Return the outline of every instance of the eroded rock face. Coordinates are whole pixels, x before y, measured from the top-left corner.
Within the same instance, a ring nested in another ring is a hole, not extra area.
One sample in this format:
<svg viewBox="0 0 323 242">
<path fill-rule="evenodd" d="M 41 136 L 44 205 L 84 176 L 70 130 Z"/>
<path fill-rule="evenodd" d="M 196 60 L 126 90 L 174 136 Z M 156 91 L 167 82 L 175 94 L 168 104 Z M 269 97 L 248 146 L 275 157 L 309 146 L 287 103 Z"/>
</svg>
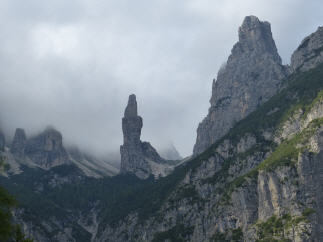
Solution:
<svg viewBox="0 0 323 242">
<path fill-rule="evenodd" d="M 270 24 L 267 22 L 263 22 L 254 16 L 247 16 L 239 30 L 239 40 L 234 46 L 225 66 L 219 72 L 216 80 L 213 81 L 211 103 L 207 117 L 200 123 L 197 132 L 197 136 L 196 143 L 194 147 L 194 154 L 199 154 L 229 131 L 230 128 L 238 121 L 245 117 L 270 98 L 278 91 L 281 81 L 289 72 L 287 67 L 283 66 L 274 41 L 272 36 Z"/>
<path fill-rule="evenodd" d="M 306 71 L 317 66 L 319 64 L 323 62 L 323 27 L 319 27 L 316 32 L 313 33 L 304 39 L 300 45 L 297 49 L 293 54 L 291 58 L 291 67 L 293 71 L 293 72 L 298 71 Z"/>
<path fill-rule="evenodd" d="M 68 154 L 63 146 L 62 141 L 62 135 L 56 130 L 52 128 L 49 128 L 40 134 L 28 140 L 27 141 L 25 151 L 25 155 L 30 159 L 37 165 L 44 169 L 49 169 L 55 166 L 66 164 L 70 163 L 69 159 Z"/>
<path fill-rule="evenodd" d="M 26 135 L 24 129 L 18 128 L 17 128 L 15 132 L 14 138 L 10 149 L 11 153 L 19 157 L 23 157 L 24 155 L 25 148 L 26 144 Z"/>
<path fill-rule="evenodd" d="M 156 176 L 163 175 L 167 174 L 167 167 L 163 165 L 164 161 L 159 155 L 155 149 L 147 142 L 143 142 L 140 140 L 141 130 L 143 126 L 143 122 L 141 117 L 137 113 L 137 107 L 136 96 L 133 94 L 129 96 L 128 104 L 125 110 L 124 116 L 122 120 L 122 127 L 124 140 L 124 144 L 120 147 L 121 159 L 121 166 L 120 173 L 133 173 L 138 177 L 143 179 L 147 178 L 152 174 Z"/>
</svg>

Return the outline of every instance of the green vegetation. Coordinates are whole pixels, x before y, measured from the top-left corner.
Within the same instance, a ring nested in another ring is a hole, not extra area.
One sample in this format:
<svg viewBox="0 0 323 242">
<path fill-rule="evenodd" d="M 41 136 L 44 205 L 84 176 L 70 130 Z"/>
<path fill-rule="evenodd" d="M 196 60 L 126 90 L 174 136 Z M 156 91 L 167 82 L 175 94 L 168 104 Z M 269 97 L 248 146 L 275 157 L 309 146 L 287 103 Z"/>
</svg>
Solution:
<svg viewBox="0 0 323 242">
<path fill-rule="evenodd" d="M 140 180 L 134 176 L 128 175 L 121 175 L 111 178 L 96 179 L 92 178 L 81 178 L 78 170 L 73 166 L 62 166 L 46 171 L 24 167 L 25 172 L 21 174 L 12 176 L 10 178 L 0 177 L 0 183 L 15 196 L 25 211 L 24 215 L 26 220 L 32 220 L 34 224 L 41 227 L 41 221 L 50 217 L 58 218 L 66 224 L 71 225 L 77 231 L 83 231 L 79 241 L 86 240 L 90 235 L 75 222 L 70 219 L 80 211 L 88 214 L 94 206 L 100 211 L 100 218 L 105 222 L 101 223 L 115 226 L 130 213 L 136 212 L 141 222 L 152 216 L 157 216 L 157 212 L 188 172 L 196 170 L 205 161 L 216 154 L 217 147 L 227 138 L 233 145 L 237 144 L 247 133 L 257 138 L 257 145 L 242 154 L 232 155 L 230 159 L 223 160 L 223 168 L 214 176 L 204 181 L 210 183 L 225 182 L 228 175 L 229 168 L 238 161 L 241 161 L 247 157 L 255 154 L 264 155 L 276 148 L 274 144 L 265 140 L 262 133 L 267 130 L 276 130 L 281 127 L 283 122 L 289 118 L 291 114 L 297 110 L 304 112 L 310 108 L 314 100 L 323 94 L 319 92 L 323 89 L 323 64 L 316 68 L 307 72 L 296 74 L 285 80 L 283 84 L 286 88 L 244 119 L 238 122 L 225 136 L 202 153 L 185 164 L 180 166 L 170 175 L 155 181 L 152 177 L 146 180 Z M 281 164 L 293 165 L 296 155 L 300 148 L 294 145 L 300 141 L 295 138 L 295 140 L 285 141 L 256 169 L 244 176 L 240 177 L 227 187 L 223 187 L 222 192 L 232 191 L 236 187 L 242 185 L 248 177 L 252 178 L 261 169 L 273 169 Z M 196 193 L 191 187 L 182 191 L 177 199 L 190 198 L 196 197 Z M 52 185 L 58 173 L 60 177 L 71 179 L 67 183 L 63 184 Z M 99 227 L 99 233 L 105 228 Z"/>
<path fill-rule="evenodd" d="M 307 217 L 308 217 L 312 214 L 316 212 L 315 211 L 313 208 L 307 208 L 302 212 L 302 216 Z"/>
<path fill-rule="evenodd" d="M 211 177 L 202 180 L 202 183 L 208 183 L 215 184 L 221 182 L 223 182 L 228 178 L 229 174 L 229 168 L 234 164 L 236 165 L 237 163 L 257 154 L 260 156 L 264 157 L 264 155 L 275 147 L 275 143 L 268 141 L 264 141 L 260 143 L 258 143 L 249 149 L 245 152 L 241 153 L 238 153 L 227 159 L 225 161 L 222 166 L 221 170 L 217 172 Z M 219 158 L 221 156 L 217 154 Z"/>
<path fill-rule="evenodd" d="M 4 188 L 0 187 L 0 239 L 1 241 L 5 241 L 9 239 L 12 235 L 13 231 L 13 228 L 11 219 L 11 211 L 16 205 L 16 203 L 14 199 Z"/>
<path fill-rule="evenodd" d="M 15 225 L 12 220 L 12 209 L 13 209 L 17 206 L 17 202 L 16 201 L 4 188 L 0 186 L 0 241 L 17 242 L 31 242 L 34 240 L 26 238 L 24 234 L 23 234 L 19 225 Z M 1 170 L 4 165 L 4 160 L 1 156 L 0 161 L 0 168 Z"/>
<path fill-rule="evenodd" d="M 201 199 L 198 193 L 195 188 L 195 186 L 191 185 L 184 185 L 186 186 L 182 187 L 180 191 L 176 195 L 176 200 L 181 200 L 187 198 L 187 199 L 191 199 L 193 201 L 197 201 Z"/>
<path fill-rule="evenodd" d="M 290 240 L 289 240 L 287 235 L 289 230 L 291 230 L 294 234 L 295 228 L 302 222 L 308 223 L 307 217 L 314 212 L 314 210 L 310 208 L 306 208 L 303 212 L 301 216 L 292 216 L 289 214 L 284 214 L 284 215 L 280 217 L 275 216 L 270 217 L 267 221 L 263 222 L 259 222 L 256 224 L 257 230 L 257 234 L 258 238 L 257 242 L 261 242 L 274 241 L 280 242 L 281 241 L 292 241 Z M 293 234 L 291 235 L 294 236 Z"/>
<path fill-rule="evenodd" d="M 282 142 L 275 150 L 272 154 L 255 168 L 250 171 L 244 175 L 237 178 L 230 183 L 226 185 L 226 192 L 223 197 L 223 200 L 227 202 L 229 200 L 232 193 L 236 188 L 241 187 L 245 183 L 248 178 L 252 179 L 257 177 L 259 171 L 262 170 L 269 172 L 274 170 L 280 166 L 294 166 L 297 160 L 299 153 L 303 152 L 306 147 L 305 146 L 309 139 L 315 132 L 319 128 L 323 125 L 323 118 L 314 120 L 301 132 L 296 134 L 292 139 Z"/>
<path fill-rule="evenodd" d="M 229 167 L 233 164 L 249 155 L 253 155 L 258 152 L 264 154 L 275 148 L 276 145 L 263 139 L 263 130 L 277 130 L 282 128 L 283 123 L 289 119 L 295 112 L 299 110 L 306 115 L 315 103 L 322 100 L 323 94 L 323 65 L 319 65 L 318 67 L 307 72 L 295 74 L 284 81 L 285 88 L 279 93 L 274 96 L 267 102 L 244 119 L 238 122 L 229 132 L 229 133 L 203 153 L 203 156 L 210 156 L 216 153 L 217 146 L 226 138 L 236 145 L 245 134 L 250 134 L 256 136 L 258 146 L 253 147 L 244 154 L 238 154 L 224 161 L 222 169 L 211 178 L 204 180 L 205 183 L 216 183 L 227 179 Z M 305 133 L 297 136 L 292 140 L 282 143 L 269 158 L 265 160 L 262 164 L 245 175 L 239 177 L 225 187 L 226 192 L 223 200 L 227 200 L 233 189 L 240 186 L 245 182 L 247 178 L 251 178 L 257 175 L 260 169 L 269 170 L 274 169 L 278 166 L 285 165 L 292 165 L 301 149 L 297 148 L 295 144 L 300 140 Z M 200 160 L 206 159 L 209 157 L 196 157 Z M 316 122 L 321 122 L 321 120 L 316 120 L 313 124 Z M 307 131 L 311 132 L 314 130 L 310 129 Z"/>
<path fill-rule="evenodd" d="M 233 229 L 226 231 L 222 233 L 223 232 L 217 232 L 210 238 L 210 242 L 240 242 L 244 241 L 243 238 L 243 232 L 241 228 L 240 227 L 236 229 Z"/>
<path fill-rule="evenodd" d="M 194 228 L 192 227 L 186 227 L 182 224 L 178 224 L 172 228 L 168 230 L 163 232 L 159 232 L 155 234 L 153 239 L 152 242 L 162 242 L 166 241 L 175 242 L 185 242 L 189 236 L 193 234 Z"/>
</svg>

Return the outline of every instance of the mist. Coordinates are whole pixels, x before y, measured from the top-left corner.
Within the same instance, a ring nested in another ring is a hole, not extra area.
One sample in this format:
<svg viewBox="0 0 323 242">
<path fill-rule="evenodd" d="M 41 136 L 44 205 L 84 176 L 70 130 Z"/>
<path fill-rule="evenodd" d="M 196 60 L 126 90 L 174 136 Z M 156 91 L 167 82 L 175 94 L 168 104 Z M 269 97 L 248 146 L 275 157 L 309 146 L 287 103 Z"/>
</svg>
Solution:
<svg viewBox="0 0 323 242">
<path fill-rule="evenodd" d="M 246 15 L 254 15 L 271 23 L 273 35 L 280 54 L 285 64 L 289 63 L 291 55 L 304 37 L 316 30 L 318 26 L 323 25 L 323 2 L 318 0 L 307 1 L 299 0 L 274 1 L 254 0 L 239 1 L 233 0 L 184 0 L 172 1 L 160 0 L 152 1 L 110 0 L 49 1 L 33 0 L 26 1 L 10 0 L 0 0 L 0 121 L 8 139 L 13 137 L 15 128 L 24 128 L 29 137 L 43 130 L 47 125 L 52 125 L 63 134 L 65 145 L 75 144 L 81 148 L 101 155 L 118 151 L 122 141 L 121 119 L 130 94 L 134 93 L 137 97 L 139 115 L 143 117 L 142 140 L 148 141 L 159 150 L 172 142 L 183 157 L 190 155 L 195 142 L 198 123 L 207 115 L 212 82 L 221 66 L 226 61 L 233 45 L 238 39 L 237 31 Z"/>
</svg>

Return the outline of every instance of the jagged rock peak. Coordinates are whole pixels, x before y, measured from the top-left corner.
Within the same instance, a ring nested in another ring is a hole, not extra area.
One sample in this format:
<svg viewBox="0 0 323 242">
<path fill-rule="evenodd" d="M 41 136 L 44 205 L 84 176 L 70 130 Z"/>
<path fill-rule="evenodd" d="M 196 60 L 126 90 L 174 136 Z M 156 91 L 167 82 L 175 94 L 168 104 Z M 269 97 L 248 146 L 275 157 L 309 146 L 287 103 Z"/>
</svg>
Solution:
<svg viewBox="0 0 323 242">
<path fill-rule="evenodd" d="M 223 65 L 218 73 L 216 81 L 213 79 L 212 94 L 210 101 L 211 106 L 207 116 L 199 125 L 197 132 L 197 137 L 195 146 L 193 151 L 194 155 L 201 153 L 227 133 L 234 123 L 245 117 L 259 106 L 265 102 L 279 90 L 281 80 L 287 76 L 289 72 L 287 67 L 283 66 L 274 41 L 272 36 L 270 24 L 267 22 L 263 22 L 254 16 L 247 16 L 239 29 L 239 41 L 234 45 L 230 55 L 225 65 Z"/>
<path fill-rule="evenodd" d="M 53 128 L 48 126 L 43 132 L 38 135 L 27 140 L 25 151 L 25 155 L 37 165 L 44 169 L 49 169 L 55 166 L 66 164 L 71 164 L 69 159 L 68 154 L 63 146 L 62 137 L 61 133 Z"/>
<path fill-rule="evenodd" d="M 25 147 L 27 138 L 26 137 L 25 130 L 21 128 L 17 128 L 15 132 L 14 138 L 12 142 L 10 150 L 12 154 L 22 157 L 24 154 Z"/>
<path fill-rule="evenodd" d="M 291 60 L 291 67 L 293 72 L 300 71 L 306 71 L 315 67 L 319 64 L 323 62 L 323 27 L 319 27 L 316 32 L 313 33 L 307 37 L 302 41 L 300 45 L 297 49 L 292 55 Z"/>
<path fill-rule="evenodd" d="M 152 175 L 158 176 L 167 174 L 165 168 L 162 164 L 164 161 L 160 156 L 156 150 L 151 146 L 149 142 L 142 142 L 140 139 L 141 134 L 141 130 L 143 126 L 143 122 L 141 117 L 137 113 L 137 107 L 136 96 L 133 94 L 129 96 L 128 104 L 125 110 L 124 116 L 122 119 L 122 127 L 124 140 L 124 144 L 120 146 L 121 162 L 120 173 L 131 173 L 135 174 L 138 178 L 144 179 Z"/>
<path fill-rule="evenodd" d="M 61 133 L 55 129 L 51 127 L 49 127 L 45 129 L 45 131 L 39 136 L 43 138 L 45 142 L 44 144 L 45 144 L 44 148 L 48 151 L 60 149 L 63 145 L 63 138 Z"/>
<path fill-rule="evenodd" d="M 136 117 L 138 116 L 137 111 L 137 103 L 135 94 L 131 94 L 129 97 L 128 102 L 128 104 L 126 108 L 124 113 L 124 117 L 128 117 L 126 118 L 132 117 Z"/>
<path fill-rule="evenodd" d="M 137 107 L 136 96 L 133 94 L 129 96 L 128 104 L 125 110 L 123 119 L 122 120 L 122 127 L 124 140 L 124 144 L 128 144 L 138 145 L 140 142 L 141 131 L 143 124 L 142 118 L 137 114 Z"/>
<path fill-rule="evenodd" d="M 266 21 L 261 21 L 255 16 L 246 16 L 239 30 L 239 43 L 244 51 L 252 51 L 267 52 L 271 53 L 276 61 L 281 62 L 281 59 L 277 52 L 277 49 L 274 41 L 272 35 L 270 23 Z"/>
</svg>

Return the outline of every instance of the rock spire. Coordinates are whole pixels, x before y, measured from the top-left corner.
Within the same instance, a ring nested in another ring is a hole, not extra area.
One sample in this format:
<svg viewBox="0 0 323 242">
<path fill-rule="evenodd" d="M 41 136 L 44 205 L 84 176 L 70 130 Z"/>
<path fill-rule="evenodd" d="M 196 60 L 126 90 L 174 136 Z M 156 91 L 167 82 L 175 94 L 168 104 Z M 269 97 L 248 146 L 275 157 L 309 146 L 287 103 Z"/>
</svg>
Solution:
<svg viewBox="0 0 323 242">
<path fill-rule="evenodd" d="M 239 29 L 239 41 L 235 44 L 225 65 L 218 73 L 217 79 L 213 80 L 212 93 L 210 101 L 211 106 L 207 116 L 199 125 L 197 132 L 197 137 L 193 152 L 196 155 L 202 152 L 228 132 L 231 127 L 238 121 L 245 117 L 275 94 L 279 89 L 281 81 L 289 72 L 287 67 L 283 66 L 274 41 L 272 36 L 270 24 L 267 21 L 263 22 L 254 16 L 247 16 Z"/>
<path fill-rule="evenodd" d="M 142 142 L 140 139 L 141 134 L 141 130 L 143 126 L 143 122 L 142 118 L 138 115 L 137 111 L 137 107 L 136 96 L 133 94 L 129 96 L 128 104 L 125 110 L 124 115 L 122 119 L 122 126 L 124 143 L 120 148 L 121 160 L 121 164 L 120 173 L 124 174 L 127 173 L 133 173 L 138 177 L 142 179 L 147 179 L 150 175 L 159 176 L 163 176 L 167 174 L 169 170 L 167 166 L 164 161 L 153 147 L 147 142 Z"/>
</svg>

